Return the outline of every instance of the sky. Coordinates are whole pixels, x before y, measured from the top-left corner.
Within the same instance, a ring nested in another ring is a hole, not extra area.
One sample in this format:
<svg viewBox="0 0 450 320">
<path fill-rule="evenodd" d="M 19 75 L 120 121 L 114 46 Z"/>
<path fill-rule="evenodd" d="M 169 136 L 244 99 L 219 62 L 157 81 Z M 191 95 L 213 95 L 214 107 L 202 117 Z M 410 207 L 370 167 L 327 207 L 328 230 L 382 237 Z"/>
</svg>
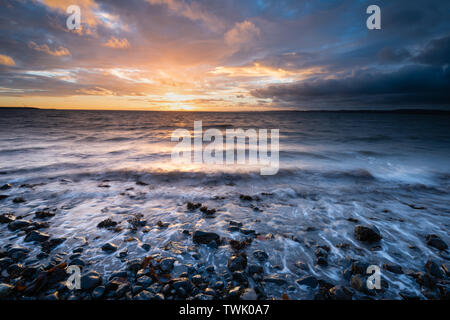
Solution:
<svg viewBox="0 0 450 320">
<path fill-rule="evenodd" d="M 323 0 L 112 0 L 0 0 L 0 106 L 75 109 L 94 109 L 224 111 L 418 108 L 431 109 L 450 108 L 450 0 L 397 0 L 393 1 Z M 369 30 L 366 26 L 368 5 L 378 5 L 381 10 L 381 30 Z M 72 4 L 81 8 L 81 30 L 69 30 L 65 24 L 69 16 L 65 11 Z"/>
</svg>

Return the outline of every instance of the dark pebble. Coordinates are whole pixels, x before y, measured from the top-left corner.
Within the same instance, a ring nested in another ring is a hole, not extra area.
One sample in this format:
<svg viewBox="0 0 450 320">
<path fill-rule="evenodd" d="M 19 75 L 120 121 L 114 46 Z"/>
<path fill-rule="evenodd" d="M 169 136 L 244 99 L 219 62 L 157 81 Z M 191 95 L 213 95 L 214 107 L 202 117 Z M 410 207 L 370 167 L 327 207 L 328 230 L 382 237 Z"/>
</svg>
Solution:
<svg viewBox="0 0 450 320">
<path fill-rule="evenodd" d="M 383 238 L 382 237 L 379 230 L 374 226 L 369 226 L 357 225 L 354 230 L 355 237 L 357 240 L 369 242 L 375 242 L 379 241 Z"/>
<path fill-rule="evenodd" d="M 111 243 L 107 243 L 102 246 L 102 250 L 108 253 L 115 252 L 117 250 L 117 246 Z"/>
<path fill-rule="evenodd" d="M 427 245 L 438 249 L 439 250 L 444 250 L 448 249 L 448 245 L 438 236 L 434 234 L 431 234 L 426 236 L 426 241 Z"/>
<path fill-rule="evenodd" d="M 43 242 L 49 239 L 50 237 L 49 235 L 35 230 L 36 231 L 32 231 L 25 237 L 24 241 L 27 242 Z"/>
<path fill-rule="evenodd" d="M 313 276 L 306 276 L 296 280 L 296 284 L 308 286 L 312 288 L 314 288 L 318 286 L 318 279 Z"/>
<path fill-rule="evenodd" d="M 218 244 L 220 240 L 220 238 L 218 234 L 210 232 L 206 232 L 198 230 L 194 232 L 193 237 L 193 242 L 197 244 L 208 244 L 212 241 L 216 242 Z"/>
</svg>

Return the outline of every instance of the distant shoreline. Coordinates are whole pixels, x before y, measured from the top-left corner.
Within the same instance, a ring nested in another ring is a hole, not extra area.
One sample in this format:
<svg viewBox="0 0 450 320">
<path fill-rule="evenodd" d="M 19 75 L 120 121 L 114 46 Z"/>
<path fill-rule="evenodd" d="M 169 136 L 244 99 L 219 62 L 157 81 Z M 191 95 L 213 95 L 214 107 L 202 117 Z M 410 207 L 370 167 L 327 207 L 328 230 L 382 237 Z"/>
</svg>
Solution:
<svg viewBox="0 0 450 320">
<path fill-rule="evenodd" d="M 14 110 L 53 111 L 72 111 L 95 112 L 101 111 L 122 112 L 149 112 L 172 113 L 278 113 L 283 112 L 306 113 L 358 113 L 377 114 L 381 113 L 404 114 L 441 114 L 450 115 L 450 109 L 446 110 L 442 109 L 413 109 L 409 108 L 401 109 L 386 109 L 382 110 L 368 109 L 360 109 L 350 110 L 346 109 L 328 110 L 289 110 L 285 109 L 279 110 L 270 110 L 264 111 L 260 110 L 254 111 L 181 111 L 144 110 L 128 110 L 106 109 L 56 109 L 32 107 L 0 107 L 0 112 L 3 110 Z"/>
</svg>

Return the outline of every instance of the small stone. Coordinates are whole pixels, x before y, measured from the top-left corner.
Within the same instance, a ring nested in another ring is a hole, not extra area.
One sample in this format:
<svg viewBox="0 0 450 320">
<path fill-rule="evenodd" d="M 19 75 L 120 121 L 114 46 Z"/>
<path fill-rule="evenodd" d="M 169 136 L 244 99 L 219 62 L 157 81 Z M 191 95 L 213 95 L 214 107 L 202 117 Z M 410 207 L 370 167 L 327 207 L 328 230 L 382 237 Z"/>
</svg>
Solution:
<svg viewBox="0 0 450 320">
<path fill-rule="evenodd" d="M 438 249 L 439 250 L 444 250 L 448 249 L 448 245 L 438 236 L 434 234 L 429 234 L 431 235 L 427 235 L 426 238 L 427 245 Z"/>
<path fill-rule="evenodd" d="M 24 203 L 27 201 L 23 198 L 21 197 L 17 197 L 13 199 L 13 203 L 19 204 L 20 203 Z"/>
<path fill-rule="evenodd" d="M 444 274 L 437 263 L 430 258 L 427 262 L 425 266 L 426 271 L 433 276 L 439 279 L 443 279 L 444 278 Z"/>
<path fill-rule="evenodd" d="M 99 286 L 95 288 L 92 293 L 92 298 L 95 299 L 101 299 L 103 296 L 105 292 L 105 287 L 103 286 Z"/>
<path fill-rule="evenodd" d="M 359 291 L 363 291 L 365 287 L 363 279 L 358 274 L 351 277 L 350 283 L 352 287 L 353 288 Z"/>
<path fill-rule="evenodd" d="M 211 266 L 206 267 L 206 271 L 209 273 L 213 273 L 215 271 L 215 267 L 213 265 L 209 265 Z"/>
<path fill-rule="evenodd" d="M 97 226 L 97 228 L 107 228 L 107 229 L 116 227 L 118 223 L 109 218 L 108 219 L 101 221 Z"/>
<path fill-rule="evenodd" d="M 375 242 L 379 241 L 383 238 L 382 237 L 378 229 L 374 226 L 369 226 L 357 225 L 354 230 L 355 237 L 357 240 L 369 242 Z"/>
<path fill-rule="evenodd" d="M 241 194 L 239 198 L 244 201 L 252 201 L 253 199 L 251 196 L 247 195 L 243 195 Z"/>
<path fill-rule="evenodd" d="M 234 271 L 232 274 L 232 279 L 239 283 L 247 283 L 248 281 L 247 277 L 243 271 Z"/>
<path fill-rule="evenodd" d="M 258 260 L 261 262 L 265 261 L 269 258 L 267 254 L 267 253 L 262 250 L 257 250 L 253 252 L 253 256 Z"/>
<path fill-rule="evenodd" d="M 35 217 L 39 219 L 43 219 L 55 216 L 55 213 L 50 211 L 44 210 L 40 211 L 35 212 Z"/>
<path fill-rule="evenodd" d="M 136 283 L 144 288 L 145 288 L 149 287 L 152 283 L 153 282 L 151 278 L 147 276 L 142 276 L 137 279 Z"/>
<path fill-rule="evenodd" d="M 9 223 L 8 225 L 8 229 L 12 231 L 20 230 L 28 227 L 31 226 L 32 223 L 28 220 L 16 220 L 14 221 Z"/>
<path fill-rule="evenodd" d="M 148 252 L 151 248 L 151 245 L 147 243 L 145 243 L 141 245 L 141 248 Z"/>
<path fill-rule="evenodd" d="M 3 224 L 10 223 L 14 221 L 15 221 L 16 217 L 12 214 L 7 213 L 5 214 L 0 215 L 0 223 Z"/>
<path fill-rule="evenodd" d="M 308 286 L 312 288 L 314 288 L 318 286 L 318 279 L 313 276 L 306 276 L 296 280 L 296 284 Z"/>
<path fill-rule="evenodd" d="M 8 295 L 12 292 L 14 287 L 10 285 L 5 283 L 1 283 L 0 286 L 0 299 L 4 299 L 4 298 L 8 297 Z"/>
<path fill-rule="evenodd" d="M 4 185 L 0 187 L 0 190 L 7 190 L 12 188 L 12 185 L 10 184 L 4 184 Z"/>
<path fill-rule="evenodd" d="M 19 246 L 16 245 L 9 249 L 7 253 L 9 257 L 10 257 L 15 260 L 20 260 L 26 257 L 28 254 L 30 250 L 26 248 Z"/>
<path fill-rule="evenodd" d="M 161 261 L 159 267 L 161 271 L 168 273 L 170 273 L 172 270 L 174 266 L 174 264 L 176 260 L 175 258 L 166 258 L 162 260 Z"/>
<path fill-rule="evenodd" d="M 81 289 L 86 290 L 91 290 L 95 288 L 100 285 L 101 285 L 102 279 L 99 273 L 94 271 L 91 271 L 81 277 Z"/>
<path fill-rule="evenodd" d="M 193 242 L 197 244 L 208 244 L 212 241 L 216 242 L 218 244 L 220 240 L 220 238 L 218 234 L 210 232 L 206 232 L 198 230 L 194 232 L 193 237 Z"/>
<path fill-rule="evenodd" d="M 327 262 L 326 258 L 322 257 L 319 257 L 317 260 L 317 265 L 324 266 L 328 266 L 328 260 Z"/>
<path fill-rule="evenodd" d="M 329 293 L 330 297 L 334 300 L 352 300 L 352 293 L 350 289 L 343 286 L 337 285 L 339 286 L 335 286 L 330 289 L 329 288 Z"/>
<path fill-rule="evenodd" d="M 146 290 L 144 290 L 139 293 L 140 294 L 135 295 L 133 299 L 138 300 L 142 300 L 146 301 L 154 299 L 154 295 L 148 291 Z M 161 300 L 165 299 L 163 298 L 159 300 Z M 160 296 L 159 298 L 161 298 Z"/>
<path fill-rule="evenodd" d="M 189 211 L 193 211 L 201 207 L 202 205 L 201 203 L 197 203 L 195 204 L 191 202 L 188 202 L 187 204 L 187 208 Z"/>
<path fill-rule="evenodd" d="M 383 269 L 384 269 L 396 274 L 403 274 L 403 271 L 401 266 L 391 263 L 386 263 L 388 264 L 383 264 Z"/>
<path fill-rule="evenodd" d="M 107 243 L 102 246 L 102 250 L 108 253 L 115 252 L 117 250 L 117 246 L 109 242 L 110 243 Z"/>
<path fill-rule="evenodd" d="M 237 255 L 233 255 L 228 261 L 228 263 L 227 265 L 231 272 L 232 271 L 240 271 L 245 269 L 247 265 L 247 258 L 245 254 L 241 254 Z"/>
<path fill-rule="evenodd" d="M 34 230 L 35 231 L 31 231 L 25 238 L 24 241 L 27 242 L 43 242 L 49 239 L 50 237 L 48 234 L 42 233 L 38 231 Z"/>
</svg>

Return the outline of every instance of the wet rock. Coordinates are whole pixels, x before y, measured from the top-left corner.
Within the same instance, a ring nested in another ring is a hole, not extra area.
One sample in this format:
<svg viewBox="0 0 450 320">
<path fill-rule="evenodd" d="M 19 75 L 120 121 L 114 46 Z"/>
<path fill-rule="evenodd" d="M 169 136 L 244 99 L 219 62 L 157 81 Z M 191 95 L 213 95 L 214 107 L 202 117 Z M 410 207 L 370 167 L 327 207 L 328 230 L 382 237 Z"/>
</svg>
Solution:
<svg viewBox="0 0 450 320">
<path fill-rule="evenodd" d="M 352 277 L 350 281 L 351 287 L 358 291 L 365 291 L 366 286 L 365 285 L 364 279 L 358 274 L 357 274 L 353 276 Z"/>
<path fill-rule="evenodd" d="M 53 212 L 46 210 L 43 210 L 35 212 L 35 217 L 39 219 L 43 219 L 52 217 L 56 215 L 55 212 Z"/>
<path fill-rule="evenodd" d="M 242 271 L 234 271 L 232 274 L 232 279 L 239 283 L 248 283 L 248 279 L 244 272 Z"/>
<path fill-rule="evenodd" d="M 214 288 L 217 290 L 222 290 L 225 286 L 224 282 L 222 281 L 217 281 L 216 283 L 215 281 Z"/>
<path fill-rule="evenodd" d="M 212 265 L 206 267 L 206 271 L 209 273 L 214 273 L 215 269 L 216 268 Z"/>
<path fill-rule="evenodd" d="M 136 300 L 141 300 L 146 301 L 154 299 L 154 294 L 153 294 L 148 291 L 144 290 L 139 293 L 140 294 L 135 295 L 133 299 Z M 165 298 L 163 298 L 159 300 L 163 300 Z M 160 296 L 159 298 L 161 298 Z"/>
<path fill-rule="evenodd" d="M 247 195 L 245 195 L 241 194 L 239 198 L 244 201 L 252 201 L 253 199 L 251 196 Z"/>
<path fill-rule="evenodd" d="M 231 239 L 229 242 L 231 247 L 235 250 L 238 251 L 242 250 L 248 246 L 252 243 L 252 239 L 250 238 L 248 238 L 243 241 L 235 240 Z"/>
<path fill-rule="evenodd" d="M 431 259 L 429 259 L 426 264 L 425 267 L 426 271 L 431 275 L 439 279 L 443 279 L 445 277 L 443 272 L 437 263 Z"/>
<path fill-rule="evenodd" d="M 257 300 L 257 295 L 254 289 L 252 288 L 248 288 L 246 289 L 245 289 L 240 298 L 242 299 L 240 300 L 250 300 L 252 301 Z"/>
<path fill-rule="evenodd" d="M 145 243 L 141 245 L 141 248 L 144 250 L 148 252 L 149 250 L 150 252 L 151 246 L 151 245 L 147 243 Z"/>
<path fill-rule="evenodd" d="M 277 285 L 283 285 L 287 283 L 286 279 L 283 276 L 279 275 L 272 275 L 264 277 L 264 281 L 266 282 L 273 283 Z"/>
<path fill-rule="evenodd" d="M 82 266 L 86 266 L 85 265 L 84 261 L 79 258 L 76 258 L 70 261 L 70 265 L 74 265 L 84 267 Z"/>
<path fill-rule="evenodd" d="M 256 231 L 254 230 L 241 228 L 240 231 L 242 234 L 247 235 L 255 235 L 256 233 Z"/>
<path fill-rule="evenodd" d="M 13 259 L 12 259 L 8 257 L 4 257 L 0 259 L 0 269 L 4 269 L 8 266 L 12 264 L 13 264 Z"/>
<path fill-rule="evenodd" d="M 247 265 L 247 258 L 245 254 L 235 254 L 237 255 L 233 255 L 228 261 L 227 265 L 231 272 L 232 271 L 241 271 L 245 269 Z"/>
<path fill-rule="evenodd" d="M 172 288 L 176 291 L 178 295 L 183 296 L 184 296 L 188 293 L 193 289 L 193 284 L 186 278 L 176 278 L 178 279 L 173 279 Z"/>
<path fill-rule="evenodd" d="M 110 243 L 107 243 L 102 246 L 102 250 L 108 253 L 115 252 L 117 250 L 117 246 L 109 242 Z"/>
<path fill-rule="evenodd" d="M 0 223 L 3 224 L 10 223 L 14 221 L 15 221 L 16 217 L 12 214 L 6 213 L 5 214 L 1 214 L 0 217 Z"/>
<path fill-rule="evenodd" d="M 31 231 L 25 238 L 24 241 L 27 242 L 43 242 L 49 239 L 50 237 L 48 234 L 42 233 L 38 231 L 34 230 L 35 231 Z"/>
<path fill-rule="evenodd" d="M 49 239 L 49 240 L 42 243 L 41 242 L 42 250 L 42 251 L 48 253 L 61 244 L 66 241 L 66 238 L 62 237 L 63 238 L 55 238 Z"/>
<path fill-rule="evenodd" d="M 130 225 L 132 229 L 136 230 L 141 227 L 145 226 L 147 223 L 147 221 L 136 216 L 126 221 L 130 224 Z"/>
<path fill-rule="evenodd" d="M 296 284 L 308 286 L 312 288 L 316 288 L 317 287 L 319 283 L 316 277 L 312 276 L 306 276 L 296 280 Z"/>
<path fill-rule="evenodd" d="M 9 296 L 12 292 L 14 287 L 8 284 L 4 283 L 0 283 L 0 299 L 3 299 Z"/>
<path fill-rule="evenodd" d="M 102 284 L 102 279 L 99 273 L 94 271 L 91 271 L 81 277 L 81 289 L 84 290 L 88 291 L 92 290 L 98 286 Z"/>
<path fill-rule="evenodd" d="M 19 204 L 20 203 L 24 203 L 27 201 L 23 198 L 21 197 L 17 197 L 13 199 L 13 203 Z"/>
<path fill-rule="evenodd" d="M 109 218 L 108 219 L 101 221 L 97 226 L 97 228 L 103 228 L 110 229 L 116 227 L 118 223 Z"/>
<path fill-rule="evenodd" d="M 127 257 L 128 253 L 128 248 L 125 248 L 125 249 L 118 253 L 117 257 L 120 259 L 123 259 Z"/>
<path fill-rule="evenodd" d="M 369 226 L 357 225 L 354 230 L 354 234 L 356 239 L 361 241 L 370 242 L 376 242 L 381 241 L 382 237 L 379 230 L 374 226 Z"/>
<path fill-rule="evenodd" d="M 12 185 L 10 184 L 5 184 L 1 186 L 0 189 L 1 190 L 7 190 L 12 188 Z"/>
<path fill-rule="evenodd" d="M 15 260 L 21 260 L 27 256 L 30 250 L 26 248 L 16 245 L 15 245 L 7 251 L 8 256 Z"/>
<path fill-rule="evenodd" d="M 239 299 L 240 296 L 242 291 L 240 286 L 236 286 L 228 291 L 228 298 L 231 299 Z"/>
<path fill-rule="evenodd" d="M 212 241 L 216 242 L 218 245 L 220 241 L 220 238 L 218 234 L 210 232 L 206 232 L 198 230 L 194 232 L 193 237 L 193 242 L 197 244 L 208 244 Z"/>
<path fill-rule="evenodd" d="M 243 226 L 243 224 L 241 222 L 231 221 L 229 223 L 230 226 L 240 227 L 239 228 Z"/>
<path fill-rule="evenodd" d="M 261 262 L 265 261 L 269 258 L 267 254 L 267 253 L 262 250 L 257 250 L 253 252 L 253 256 L 259 261 Z"/>
<path fill-rule="evenodd" d="M 162 221 L 158 221 L 156 225 L 160 228 L 168 228 L 170 224 L 168 223 L 163 223 Z"/>
<path fill-rule="evenodd" d="M 354 261 L 351 267 L 351 274 L 353 275 L 358 274 L 362 274 L 360 275 L 366 274 L 367 270 L 367 269 L 369 266 L 369 264 L 361 261 Z"/>
<path fill-rule="evenodd" d="M 168 257 L 170 258 L 166 258 L 162 260 L 161 261 L 159 267 L 162 272 L 169 273 L 171 272 L 174 266 L 176 259 L 174 258 Z"/>
<path fill-rule="evenodd" d="M 329 290 L 329 295 L 332 300 L 352 300 L 352 298 L 353 292 L 348 288 L 347 287 L 338 285 L 339 286 L 335 286 L 330 289 Z"/>
<path fill-rule="evenodd" d="M 328 262 L 326 258 L 324 257 L 318 257 L 317 262 L 316 260 L 317 265 L 322 266 L 328 266 Z"/>
<path fill-rule="evenodd" d="M 8 225 L 8 229 L 12 231 L 15 231 L 27 228 L 31 226 L 32 225 L 31 221 L 27 220 L 16 220 L 14 221 L 9 223 Z"/>
<path fill-rule="evenodd" d="M 0 194 L 0 201 L 7 199 L 9 196 L 8 195 Z"/>
<path fill-rule="evenodd" d="M 92 298 L 95 299 L 101 299 L 103 296 L 105 292 L 105 287 L 103 286 L 97 286 L 92 292 Z"/>
<path fill-rule="evenodd" d="M 216 209 L 209 209 L 205 206 L 204 206 L 200 208 L 200 211 L 206 215 L 209 216 L 214 215 L 216 213 Z"/>
<path fill-rule="evenodd" d="M 248 272 L 250 275 L 257 274 L 262 274 L 264 271 L 263 267 L 262 267 L 258 265 L 249 265 L 248 268 Z"/>
<path fill-rule="evenodd" d="M 196 203 L 188 202 L 187 205 L 187 209 L 190 211 L 194 211 L 202 206 L 202 204 L 200 203 Z"/>
<path fill-rule="evenodd" d="M 145 288 L 149 287 L 152 283 L 153 282 L 151 278 L 147 276 L 142 276 L 137 279 L 136 284 Z"/>
<path fill-rule="evenodd" d="M 431 276 L 427 273 L 419 272 L 417 272 L 412 274 L 418 284 L 427 288 L 432 288 L 434 289 L 436 284 L 436 280 Z"/>
<path fill-rule="evenodd" d="M 383 264 L 383 269 L 384 269 L 396 274 L 403 274 L 403 270 L 401 266 L 391 263 L 385 263 L 387 264 Z"/>
<path fill-rule="evenodd" d="M 193 275 L 191 279 L 193 283 L 197 285 L 203 282 L 204 281 L 202 276 L 200 275 Z"/>
<path fill-rule="evenodd" d="M 143 186 L 148 186 L 148 183 L 138 180 L 137 182 L 136 180 L 136 185 Z"/>
<path fill-rule="evenodd" d="M 448 249 L 448 245 L 438 236 L 434 234 L 431 234 L 426 236 L 426 241 L 427 245 L 435 248 L 439 250 L 444 250 Z"/>
<path fill-rule="evenodd" d="M 317 248 L 319 249 L 316 249 L 315 253 L 316 257 L 322 257 L 327 258 L 328 256 L 328 251 L 326 251 L 326 250 L 322 248 Z"/>
<path fill-rule="evenodd" d="M 128 274 L 126 271 L 116 271 L 114 272 L 110 275 L 109 280 L 112 280 L 116 278 L 127 278 Z"/>
</svg>

